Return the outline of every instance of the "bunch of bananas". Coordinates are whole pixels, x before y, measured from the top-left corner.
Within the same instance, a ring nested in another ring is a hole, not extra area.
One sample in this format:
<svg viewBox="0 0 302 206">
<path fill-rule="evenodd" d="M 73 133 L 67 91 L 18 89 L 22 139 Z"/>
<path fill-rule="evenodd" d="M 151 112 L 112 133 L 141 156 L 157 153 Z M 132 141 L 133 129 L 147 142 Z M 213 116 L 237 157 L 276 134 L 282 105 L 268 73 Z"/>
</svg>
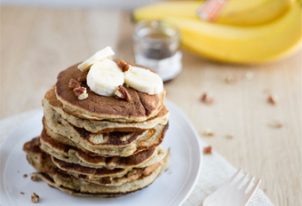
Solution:
<svg viewBox="0 0 302 206">
<path fill-rule="evenodd" d="M 159 19 L 174 25 L 180 30 L 182 43 L 185 48 L 200 55 L 208 58 L 225 62 L 246 64 L 263 63 L 279 59 L 295 51 L 302 43 L 302 9 L 300 0 L 227 0 L 225 4 L 213 22 L 205 21 L 201 20 L 197 15 L 197 11 L 204 2 L 200 1 L 175 1 L 163 2 L 139 8 L 134 11 L 133 15 L 136 21 Z"/>
</svg>

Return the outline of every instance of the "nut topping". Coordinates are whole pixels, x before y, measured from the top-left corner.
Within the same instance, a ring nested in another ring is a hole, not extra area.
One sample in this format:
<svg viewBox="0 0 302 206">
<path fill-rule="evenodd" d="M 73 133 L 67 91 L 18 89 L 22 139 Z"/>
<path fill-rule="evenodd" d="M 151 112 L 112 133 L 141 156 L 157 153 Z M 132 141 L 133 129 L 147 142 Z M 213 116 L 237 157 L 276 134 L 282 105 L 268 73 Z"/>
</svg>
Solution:
<svg viewBox="0 0 302 206">
<path fill-rule="evenodd" d="M 272 128 L 279 129 L 283 127 L 283 125 L 281 121 L 277 120 L 275 120 L 271 121 L 268 125 L 269 126 Z"/>
<path fill-rule="evenodd" d="M 37 182 L 41 181 L 42 180 L 38 173 L 32 173 L 31 178 L 32 181 Z"/>
<path fill-rule="evenodd" d="M 201 134 L 204 136 L 209 137 L 213 137 L 215 135 L 213 131 L 209 129 L 207 129 Z"/>
<path fill-rule="evenodd" d="M 35 194 L 37 193 L 32 193 L 31 197 L 31 201 L 34 203 L 38 203 L 40 199 L 39 195 Z"/>
<path fill-rule="evenodd" d="M 272 95 L 269 95 L 267 98 L 267 103 L 274 106 L 275 105 L 277 104 L 277 97 Z"/>
<path fill-rule="evenodd" d="M 214 99 L 206 93 L 203 93 L 201 97 L 200 96 L 200 100 L 202 103 L 210 105 L 211 104 L 214 102 Z"/>
<path fill-rule="evenodd" d="M 87 89 L 84 87 L 78 87 L 73 89 L 74 94 L 78 97 L 79 100 L 83 100 L 87 98 L 88 98 L 88 96 Z"/>
<path fill-rule="evenodd" d="M 116 63 L 123 72 L 125 72 L 129 70 L 129 64 L 125 61 L 121 59 L 116 59 L 115 61 Z"/>
<path fill-rule="evenodd" d="M 211 146 L 207 146 L 203 148 L 203 154 L 207 155 L 212 154 L 212 147 Z"/>
<path fill-rule="evenodd" d="M 120 85 L 120 87 L 119 85 L 114 94 L 114 95 L 121 99 L 123 99 L 129 102 L 130 100 L 131 102 L 131 97 L 127 90 L 124 86 Z"/>
</svg>

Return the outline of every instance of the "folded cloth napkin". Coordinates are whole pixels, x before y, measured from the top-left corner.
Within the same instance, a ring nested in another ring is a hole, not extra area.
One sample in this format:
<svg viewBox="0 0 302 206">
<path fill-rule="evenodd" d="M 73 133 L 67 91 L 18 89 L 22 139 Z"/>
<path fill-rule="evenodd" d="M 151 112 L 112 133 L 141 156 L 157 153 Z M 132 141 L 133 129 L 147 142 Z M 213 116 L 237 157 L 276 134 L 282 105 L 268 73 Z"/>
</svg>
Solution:
<svg viewBox="0 0 302 206">
<path fill-rule="evenodd" d="M 194 189 L 192 193 L 185 202 L 182 206 L 202 206 L 202 202 L 206 196 L 210 194 L 218 188 L 225 182 L 235 173 L 237 169 L 235 168 L 220 155 L 214 151 L 212 155 L 204 155 L 202 165 L 201 173 L 197 184 Z M 37 111 L 42 112 L 39 110 L 33 110 L 35 111 L 26 112 L 20 115 L 3 120 L 0 121 L 0 145 L 7 134 L 11 132 L 18 122 L 26 121 L 27 118 L 37 113 Z M 273 205 L 267 196 L 263 192 L 262 190 L 258 189 L 256 193 L 253 197 L 247 206 L 269 206 Z M 207 145 L 204 141 L 200 140 L 201 148 Z"/>
<path fill-rule="evenodd" d="M 204 155 L 202 165 L 202 167 L 198 182 L 189 198 L 185 201 L 184 206 L 202 206 L 202 202 L 207 196 L 213 192 L 218 188 L 232 176 L 237 170 L 219 154 L 215 152 L 210 155 Z M 264 193 L 261 189 L 258 189 L 247 206 L 269 206 L 273 205 L 269 199 Z M 200 145 L 203 147 L 207 145 L 204 141 L 200 140 Z"/>
</svg>

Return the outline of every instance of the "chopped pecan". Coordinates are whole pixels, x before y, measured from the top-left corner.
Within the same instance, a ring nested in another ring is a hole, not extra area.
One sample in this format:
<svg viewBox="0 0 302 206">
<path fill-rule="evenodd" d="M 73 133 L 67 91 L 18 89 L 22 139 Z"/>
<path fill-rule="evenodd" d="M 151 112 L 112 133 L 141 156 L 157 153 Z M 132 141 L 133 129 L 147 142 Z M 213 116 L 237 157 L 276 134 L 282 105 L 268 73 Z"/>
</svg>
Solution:
<svg viewBox="0 0 302 206">
<path fill-rule="evenodd" d="M 37 193 L 32 193 L 31 197 L 31 201 L 34 203 L 38 203 L 40 199 L 39 195 L 35 194 Z"/>
<path fill-rule="evenodd" d="M 31 178 L 32 181 L 37 182 L 41 181 L 42 179 L 40 177 L 38 173 L 32 173 Z"/>
<path fill-rule="evenodd" d="M 68 87 L 71 89 L 73 89 L 81 86 L 80 82 L 72 78 L 69 80 Z"/>
<path fill-rule="evenodd" d="M 277 104 L 277 97 L 272 95 L 268 95 L 267 99 L 267 103 L 269 103 L 269 104 L 274 106 L 275 105 Z"/>
<path fill-rule="evenodd" d="M 78 97 L 79 100 L 83 100 L 87 98 L 88 98 L 88 96 L 87 89 L 84 87 L 78 87 L 73 89 L 74 94 Z"/>
<path fill-rule="evenodd" d="M 212 147 L 210 146 L 206 146 L 208 147 L 204 147 L 203 150 L 203 154 L 207 154 L 206 155 L 212 154 Z"/>
<path fill-rule="evenodd" d="M 200 101 L 204 103 L 209 105 L 213 103 L 214 101 L 214 99 L 206 93 L 203 93 L 201 97 L 200 96 Z"/>
<path fill-rule="evenodd" d="M 119 98 L 123 99 L 129 102 L 130 100 L 131 102 L 131 97 L 127 90 L 124 86 L 120 85 L 116 90 L 114 94 L 116 96 Z"/>
<path fill-rule="evenodd" d="M 129 70 L 129 64 L 125 61 L 121 59 L 116 59 L 115 61 L 116 63 L 123 72 L 125 72 Z"/>
<path fill-rule="evenodd" d="M 214 136 L 214 132 L 212 130 L 208 129 L 207 129 L 201 134 L 204 136 L 209 137 L 213 137 Z"/>
<path fill-rule="evenodd" d="M 268 125 L 272 128 L 279 129 L 283 127 L 283 126 L 282 122 L 278 120 L 273 120 L 275 121 L 271 121 Z"/>
</svg>

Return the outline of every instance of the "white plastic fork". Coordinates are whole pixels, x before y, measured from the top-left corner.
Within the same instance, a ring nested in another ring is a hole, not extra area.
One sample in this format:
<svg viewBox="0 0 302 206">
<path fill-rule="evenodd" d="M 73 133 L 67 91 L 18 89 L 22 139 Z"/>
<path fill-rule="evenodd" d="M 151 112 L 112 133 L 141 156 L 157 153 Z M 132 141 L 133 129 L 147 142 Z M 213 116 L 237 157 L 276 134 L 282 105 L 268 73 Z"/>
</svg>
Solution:
<svg viewBox="0 0 302 206">
<path fill-rule="evenodd" d="M 249 177 L 248 173 L 243 175 L 242 170 L 238 170 L 233 176 L 231 179 L 230 179 L 223 185 L 207 197 L 203 202 L 203 206 L 246 206 L 248 202 L 256 191 L 262 181 L 259 178 L 256 182 L 254 177 Z"/>
</svg>

